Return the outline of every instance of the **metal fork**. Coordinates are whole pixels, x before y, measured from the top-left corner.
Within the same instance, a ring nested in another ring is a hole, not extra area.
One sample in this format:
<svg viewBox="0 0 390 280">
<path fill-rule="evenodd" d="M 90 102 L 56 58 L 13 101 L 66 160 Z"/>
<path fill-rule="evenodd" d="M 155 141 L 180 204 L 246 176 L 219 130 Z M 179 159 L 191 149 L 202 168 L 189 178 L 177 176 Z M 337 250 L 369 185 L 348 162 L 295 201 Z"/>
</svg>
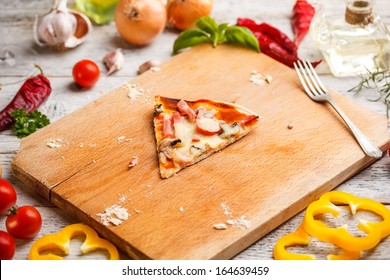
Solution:
<svg viewBox="0 0 390 280">
<path fill-rule="evenodd" d="M 298 61 L 294 62 L 294 66 L 303 87 L 308 96 L 313 100 L 317 102 L 328 102 L 332 106 L 345 122 L 348 126 L 354 135 L 357 141 L 360 145 L 362 149 L 368 156 L 373 157 L 378 159 L 382 157 L 382 151 L 369 140 L 356 126 L 346 115 L 336 103 L 332 99 L 328 91 L 322 83 L 319 78 L 314 69 L 309 61 Z"/>
</svg>

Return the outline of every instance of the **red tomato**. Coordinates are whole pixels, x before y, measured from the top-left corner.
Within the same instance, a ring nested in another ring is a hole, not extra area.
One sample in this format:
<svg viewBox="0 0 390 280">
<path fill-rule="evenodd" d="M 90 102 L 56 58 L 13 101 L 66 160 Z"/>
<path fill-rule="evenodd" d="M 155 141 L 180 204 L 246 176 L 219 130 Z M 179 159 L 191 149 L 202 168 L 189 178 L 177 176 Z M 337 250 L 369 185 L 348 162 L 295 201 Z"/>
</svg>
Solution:
<svg viewBox="0 0 390 280">
<path fill-rule="evenodd" d="M 11 260 L 13 257 L 15 252 L 16 246 L 15 242 L 11 235 L 9 233 L 0 230 L 0 260 Z"/>
<path fill-rule="evenodd" d="M 16 193 L 14 189 L 11 184 L 7 181 L 3 179 L 0 178 L 0 214 L 5 214 L 7 211 L 9 209 L 16 204 Z"/>
<path fill-rule="evenodd" d="M 24 206 L 12 209 L 11 214 L 7 217 L 6 222 L 6 226 L 7 230 L 14 238 L 25 239 L 33 238 L 40 231 L 42 224 L 42 219 L 40 214 L 38 210 L 31 206 Z"/>
<path fill-rule="evenodd" d="M 100 76 L 100 71 L 98 65 L 94 62 L 90 60 L 81 60 L 75 64 L 72 71 L 73 77 L 76 83 L 83 87 L 89 88 L 93 87 L 98 80 Z"/>
</svg>

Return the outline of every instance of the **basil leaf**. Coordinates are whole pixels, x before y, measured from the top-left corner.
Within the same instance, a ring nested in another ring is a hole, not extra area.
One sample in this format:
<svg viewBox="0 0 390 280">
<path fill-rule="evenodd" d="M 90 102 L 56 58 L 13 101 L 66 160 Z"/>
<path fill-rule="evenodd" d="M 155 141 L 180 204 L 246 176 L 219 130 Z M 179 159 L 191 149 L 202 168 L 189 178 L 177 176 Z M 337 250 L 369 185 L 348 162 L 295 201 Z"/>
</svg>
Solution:
<svg viewBox="0 0 390 280">
<path fill-rule="evenodd" d="M 203 31 L 196 29 L 188 29 L 180 34 L 174 42 L 173 51 L 174 54 L 178 53 L 180 50 L 197 45 L 203 43 L 210 41 L 210 37 Z"/>
<path fill-rule="evenodd" d="M 222 44 L 226 42 L 231 43 L 237 43 L 255 50 L 259 52 L 260 50 L 258 41 L 251 31 L 245 27 L 235 26 L 229 27 L 227 23 L 223 23 L 218 25 L 214 19 L 210 17 L 200 17 L 195 23 L 198 29 L 189 29 L 181 33 L 175 41 L 173 48 L 173 54 L 177 53 L 182 49 L 194 46 L 203 43 L 211 43 L 215 48 L 218 44 Z"/>
<path fill-rule="evenodd" d="M 218 26 L 218 43 L 221 44 L 225 43 L 226 42 L 226 38 L 225 33 L 227 26 L 228 28 L 228 23 L 223 23 Z"/>
<path fill-rule="evenodd" d="M 225 33 L 226 41 L 229 43 L 235 43 L 240 44 L 253 49 L 258 52 L 260 52 L 260 49 L 259 44 L 257 39 L 249 29 L 245 27 L 237 26 L 231 26 L 226 28 Z"/>
<path fill-rule="evenodd" d="M 221 35 L 223 35 L 228 27 L 228 23 L 223 23 L 219 25 L 218 28 L 218 33 Z"/>
<path fill-rule="evenodd" d="M 219 27 L 215 20 L 213 18 L 205 16 L 198 19 L 195 23 L 196 26 L 201 30 L 209 34 L 210 38 L 212 42 L 213 47 L 216 47 L 219 41 L 219 35 L 218 31 Z"/>
<path fill-rule="evenodd" d="M 218 29 L 219 27 L 215 20 L 213 18 L 205 16 L 198 19 L 195 23 L 195 24 L 200 30 L 204 31 L 209 34 L 210 34 L 210 38 L 211 37 L 218 32 Z"/>
</svg>

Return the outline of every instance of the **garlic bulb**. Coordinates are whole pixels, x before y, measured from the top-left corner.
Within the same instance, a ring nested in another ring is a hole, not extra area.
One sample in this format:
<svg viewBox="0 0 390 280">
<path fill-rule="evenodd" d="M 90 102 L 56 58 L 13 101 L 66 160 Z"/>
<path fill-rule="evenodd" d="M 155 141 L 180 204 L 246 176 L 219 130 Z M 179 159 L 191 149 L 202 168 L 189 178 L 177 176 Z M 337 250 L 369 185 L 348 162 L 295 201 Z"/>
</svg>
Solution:
<svg viewBox="0 0 390 280">
<path fill-rule="evenodd" d="M 76 11 L 70 10 L 67 7 L 67 0 L 55 0 L 53 7 L 50 12 L 41 17 L 37 17 L 34 26 L 34 37 L 37 44 L 41 46 L 48 46 L 63 49 L 73 48 L 81 44 L 92 28 L 91 20 L 83 14 Z"/>
<path fill-rule="evenodd" d="M 117 50 L 108 52 L 104 57 L 103 60 L 103 62 L 106 66 L 108 70 L 107 75 L 108 76 L 110 75 L 114 72 L 120 70 L 124 62 L 124 57 L 122 53 L 121 49 L 118 48 Z"/>
</svg>

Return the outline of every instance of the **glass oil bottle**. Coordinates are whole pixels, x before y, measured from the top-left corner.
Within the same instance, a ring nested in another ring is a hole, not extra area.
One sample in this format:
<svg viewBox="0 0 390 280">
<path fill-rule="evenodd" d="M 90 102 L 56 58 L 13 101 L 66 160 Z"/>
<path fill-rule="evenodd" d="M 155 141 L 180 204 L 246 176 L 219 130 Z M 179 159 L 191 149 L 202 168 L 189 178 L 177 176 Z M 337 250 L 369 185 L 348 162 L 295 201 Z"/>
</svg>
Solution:
<svg viewBox="0 0 390 280">
<path fill-rule="evenodd" d="M 366 73 L 368 71 L 389 69 L 390 59 L 390 34 L 386 26 L 381 20 L 380 16 L 375 14 L 373 10 L 373 0 L 346 0 L 346 7 L 344 15 L 325 15 L 323 6 L 316 6 L 317 14 L 312 22 L 311 29 L 312 34 L 320 49 L 334 76 L 340 77 L 349 76 L 353 76 Z"/>
</svg>

